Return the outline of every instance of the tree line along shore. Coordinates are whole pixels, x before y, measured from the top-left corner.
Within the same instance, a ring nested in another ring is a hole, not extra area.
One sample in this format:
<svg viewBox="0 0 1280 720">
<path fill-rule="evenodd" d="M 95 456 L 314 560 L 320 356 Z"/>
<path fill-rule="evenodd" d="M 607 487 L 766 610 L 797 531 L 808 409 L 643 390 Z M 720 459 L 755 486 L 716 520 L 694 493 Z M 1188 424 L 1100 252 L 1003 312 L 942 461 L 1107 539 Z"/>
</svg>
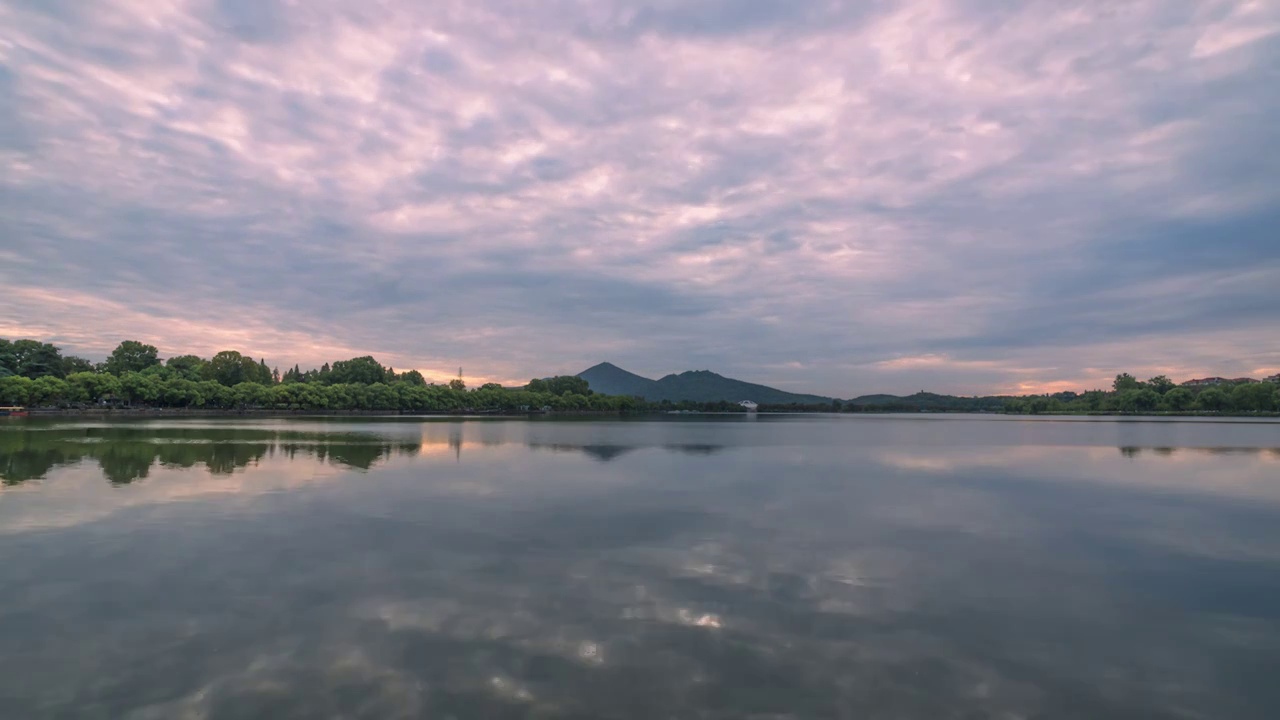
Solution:
<svg viewBox="0 0 1280 720">
<path fill-rule="evenodd" d="M 1116 376 L 1110 391 L 1094 390 L 1081 393 L 1068 392 L 1046 395 L 1011 398 L 1004 405 L 1004 412 L 1034 414 L 1089 414 L 1110 413 L 1133 414 L 1163 413 L 1176 414 L 1227 414 L 1231 415 L 1270 414 L 1280 409 L 1280 375 L 1262 381 L 1246 378 L 1233 379 L 1214 378 L 1177 383 L 1162 375 L 1142 382 L 1126 372 Z"/>
<path fill-rule="evenodd" d="M 646 404 L 635 398 L 593 394 L 585 381 L 575 377 L 537 379 L 517 390 L 490 383 L 470 390 L 460 378 L 445 384 L 428 383 L 417 370 L 398 372 L 367 356 L 323 364 L 322 368 L 304 371 L 296 366 L 282 372 L 238 351 L 222 351 L 208 359 L 185 354 L 161 361 L 154 346 L 131 340 L 122 342 L 104 362 L 95 364 L 75 356 L 63 356 L 57 346 L 32 340 L 0 341 L 0 404 L 77 410 L 126 407 L 205 411 L 252 410 L 269 411 L 375 411 L 434 412 L 550 410 L 620 412 L 639 410 Z"/>
<path fill-rule="evenodd" d="M 297 364 L 283 372 L 238 351 L 222 351 L 208 359 L 189 354 L 160 359 L 157 347 L 134 340 L 122 341 L 103 363 L 63 354 L 56 345 L 28 339 L 11 341 L 0 337 L 0 406 L 20 406 L 74 412 L 128 409 L 184 413 L 207 412 L 390 412 L 415 413 L 499 412 L 508 413 L 551 411 L 627 413 L 673 411 L 745 412 L 735 401 L 697 402 L 646 401 L 642 398 L 593 392 L 585 379 L 573 375 L 536 379 L 517 389 L 491 383 L 469 389 L 460 378 L 444 384 L 430 383 L 416 370 L 399 372 L 366 355 L 303 371 Z M 912 396 L 874 396 L 817 404 L 760 405 L 762 411 L 829 412 L 996 412 L 1016 414 L 1179 414 L 1254 415 L 1280 412 L 1280 375 L 1263 381 L 1214 379 L 1177 384 L 1163 375 L 1142 382 L 1128 374 L 1117 375 L 1111 389 L 1026 396 L 959 397 L 922 392 Z"/>
<path fill-rule="evenodd" d="M 416 370 L 398 372 L 369 356 L 341 360 L 305 371 L 296 365 L 283 371 L 237 351 L 222 351 L 208 359 L 191 354 L 161 359 L 155 346 L 132 340 L 122 341 L 103 363 L 65 355 L 55 345 L 27 339 L 12 341 L 0 337 L 0 406 L 21 406 L 65 413 L 89 413 L 126 411 L 185 414 L 328 412 L 343 413 L 523 413 L 532 412 L 619 413 L 657 412 L 674 410 L 743 412 L 735 402 L 649 402 L 637 397 L 608 395 L 592 392 L 586 380 L 575 376 L 538 378 L 517 389 L 490 383 L 469 389 L 460 377 L 444 384 L 430 383 Z"/>
</svg>

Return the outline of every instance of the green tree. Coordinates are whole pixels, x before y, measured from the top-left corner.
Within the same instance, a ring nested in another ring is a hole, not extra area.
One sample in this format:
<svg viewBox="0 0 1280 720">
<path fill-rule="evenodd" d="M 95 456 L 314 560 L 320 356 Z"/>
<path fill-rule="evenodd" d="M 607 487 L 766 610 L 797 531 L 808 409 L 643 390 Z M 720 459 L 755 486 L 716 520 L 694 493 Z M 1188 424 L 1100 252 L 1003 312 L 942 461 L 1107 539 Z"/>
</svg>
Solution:
<svg viewBox="0 0 1280 720">
<path fill-rule="evenodd" d="M 177 376 L 173 370 L 163 365 L 158 364 L 150 367 L 140 373 L 140 374 L 153 379 L 157 382 L 164 382 L 172 378 Z"/>
<path fill-rule="evenodd" d="M 425 379 L 421 373 L 415 369 L 400 374 L 398 378 L 399 382 L 415 386 L 425 386 L 426 384 Z"/>
<path fill-rule="evenodd" d="M 1054 410 L 1061 410 L 1061 402 L 1047 396 L 1041 395 L 1034 395 L 1017 398 L 1011 398 L 1005 402 L 1004 409 L 1005 413 L 1022 414 L 1039 414 Z M 730 403 L 724 403 L 724 408 L 717 407 L 712 409 L 717 411 L 722 409 L 736 411 L 737 407 Z"/>
<path fill-rule="evenodd" d="M 239 351 L 225 350 L 214 355 L 204 369 L 203 374 L 205 379 L 214 381 L 225 387 L 230 388 L 247 380 L 246 373 L 246 366 L 254 364 L 250 358 L 246 364 L 246 359 Z"/>
<path fill-rule="evenodd" d="M 1143 384 L 1127 372 L 1117 375 L 1113 383 L 1113 388 L 1115 392 L 1120 393 L 1131 390 L 1137 390 L 1142 388 Z"/>
<path fill-rule="evenodd" d="M 382 366 L 371 356 L 363 356 L 347 360 L 334 362 L 328 376 L 328 382 L 332 384 L 350 384 L 371 385 L 377 383 L 384 383 L 387 379 L 387 370 Z"/>
<path fill-rule="evenodd" d="M 302 407 L 319 408 L 348 409 L 356 409 L 360 407 L 363 397 L 357 391 L 361 386 L 345 384 L 331 385 L 326 385 L 316 382 L 299 389 L 298 396 Z"/>
<path fill-rule="evenodd" d="M 174 375 L 190 381 L 199 382 L 203 378 L 203 373 L 208 361 L 196 355 L 189 354 L 169 358 L 166 362 L 166 367 L 172 371 Z"/>
<path fill-rule="evenodd" d="M 399 397 L 391 386 L 383 383 L 376 383 L 368 386 L 368 402 L 370 409 L 381 410 L 395 410 L 399 408 Z"/>
<path fill-rule="evenodd" d="M 1119 409 L 1125 412 L 1148 412 L 1156 408 L 1160 400 L 1159 394 L 1149 388 L 1131 389 L 1119 393 L 1117 400 Z"/>
<path fill-rule="evenodd" d="M 272 403 L 274 397 L 268 386 L 254 382 L 243 382 L 232 388 L 235 404 L 241 408 L 258 407 Z"/>
<path fill-rule="evenodd" d="M 81 372 L 91 372 L 95 369 L 93 363 L 87 359 L 75 356 L 65 356 L 62 360 L 62 367 L 63 371 L 61 376 L 64 377 Z"/>
<path fill-rule="evenodd" d="M 159 363 L 157 347 L 132 340 L 127 340 L 120 343 L 107 359 L 106 366 L 106 372 L 118 376 L 128 372 L 140 372 Z"/>
<path fill-rule="evenodd" d="M 231 408 L 234 403 L 234 394 L 230 386 L 226 386 L 216 380 L 205 380 L 198 383 L 198 392 L 203 402 L 204 407 L 220 409 Z"/>
<path fill-rule="evenodd" d="M 51 344 L 28 339 L 20 339 L 15 341 L 0 340 L 0 366 L 8 371 L 2 374 L 18 375 L 32 379 L 47 376 L 61 377 L 65 375 L 60 349 Z"/>
<path fill-rule="evenodd" d="M 200 393 L 199 382 L 183 377 L 174 377 L 164 383 L 162 390 L 162 399 L 165 404 L 172 407 L 198 407 L 202 405 L 204 400 Z"/>
<path fill-rule="evenodd" d="M 274 383 L 273 374 L 271 370 L 266 364 L 264 359 L 260 359 L 255 371 L 255 375 L 253 377 L 253 381 L 257 382 L 265 386 L 268 386 Z"/>
<path fill-rule="evenodd" d="M 120 396 L 121 390 L 119 379 L 112 375 L 93 372 L 83 372 L 71 375 L 67 379 L 69 386 L 69 399 L 75 402 L 96 403 L 106 399 L 116 398 Z"/>
<path fill-rule="evenodd" d="M 1166 376 L 1160 375 L 1148 380 L 1146 385 L 1162 396 L 1177 386 L 1176 384 Z"/>
<path fill-rule="evenodd" d="M 1201 410 L 1213 412 L 1221 412 L 1227 408 L 1229 400 L 1225 394 L 1220 389 L 1211 387 L 1200 392 L 1196 399 L 1196 406 Z"/>
<path fill-rule="evenodd" d="M 587 396 L 579 393 L 566 393 L 560 397 L 566 408 L 574 410 L 582 410 L 589 409 L 589 400 Z"/>
<path fill-rule="evenodd" d="M 449 382 L 449 388 L 456 392 L 464 392 L 466 389 L 465 381 L 461 378 L 455 378 Z"/>
<path fill-rule="evenodd" d="M 1173 411 L 1185 411 L 1191 408 L 1194 403 L 1195 399 L 1192 393 L 1187 388 L 1175 387 L 1164 394 L 1163 401 L 1168 408 Z"/>
<path fill-rule="evenodd" d="M 18 374 L 16 358 L 12 346 L 12 342 L 5 338 L 0 338 L 0 378 L 6 377 Z"/>
<path fill-rule="evenodd" d="M 35 405 L 48 406 L 55 406 L 59 405 L 67 400 L 70 388 L 65 380 L 47 374 L 33 381 L 31 402 Z"/>
<path fill-rule="evenodd" d="M 1230 401 L 1235 410 L 1246 412 L 1267 412 L 1275 409 L 1275 393 L 1274 386 L 1269 383 L 1250 383 L 1236 386 L 1231 390 Z"/>
<path fill-rule="evenodd" d="M 1099 390 L 1093 390 L 1082 393 L 1078 401 L 1083 404 L 1084 408 L 1089 411 L 1101 411 L 1105 405 L 1106 399 L 1106 392 Z"/>
<path fill-rule="evenodd" d="M 586 396 L 592 393 L 586 380 L 576 376 L 556 376 L 546 380 L 546 387 L 547 391 L 560 396 L 571 394 Z"/>
<path fill-rule="evenodd" d="M 282 383 L 269 389 L 272 397 L 272 403 L 277 407 L 285 409 L 289 409 L 292 404 L 292 387 L 295 383 Z"/>
<path fill-rule="evenodd" d="M 25 406 L 31 404 L 34 387 L 34 380 L 20 375 L 11 375 L 0 379 L 0 405 L 13 406 Z"/>
<path fill-rule="evenodd" d="M 122 399 L 131 404 L 135 403 L 152 404 L 161 396 L 161 385 L 154 377 L 140 372 L 127 372 L 119 376 Z"/>
</svg>

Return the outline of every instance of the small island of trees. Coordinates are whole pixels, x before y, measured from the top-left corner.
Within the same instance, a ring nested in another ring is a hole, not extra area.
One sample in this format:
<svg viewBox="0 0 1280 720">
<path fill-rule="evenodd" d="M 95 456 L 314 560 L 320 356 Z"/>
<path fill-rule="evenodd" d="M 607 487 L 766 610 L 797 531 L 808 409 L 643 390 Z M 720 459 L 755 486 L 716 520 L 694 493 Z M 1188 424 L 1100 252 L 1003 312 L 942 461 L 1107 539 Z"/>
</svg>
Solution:
<svg viewBox="0 0 1280 720">
<path fill-rule="evenodd" d="M 1144 382 L 1127 373 L 1116 376 L 1111 391 L 1095 390 L 1082 393 L 1068 392 L 1047 395 L 1007 398 L 1003 411 L 1011 413 L 1040 414 L 1046 413 L 1079 414 L 1121 413 L 1128 414 L 1170 413 L 1177 414 L 1250 414 L 1271 413 L 1280 408 L 1280 385 L 1274 382 L 1242 378 L 1234 380 L 1215 378 L 1210 381 L 1191 381 L 1180 385 L 1163 375 L 1154 377 Z"/>
</svg>

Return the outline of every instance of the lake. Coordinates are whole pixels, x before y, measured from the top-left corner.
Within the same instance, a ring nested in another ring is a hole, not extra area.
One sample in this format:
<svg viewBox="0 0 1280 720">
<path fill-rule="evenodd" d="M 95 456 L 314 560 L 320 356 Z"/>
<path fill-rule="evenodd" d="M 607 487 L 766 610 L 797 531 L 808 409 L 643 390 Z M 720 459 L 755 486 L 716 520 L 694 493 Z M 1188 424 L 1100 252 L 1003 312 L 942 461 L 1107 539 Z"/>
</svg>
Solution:
<svg viewBox="0 0 1280 720">
<path fill-rule="evenodd" d="M 395 718 L 1278 718 L 1280 703 L 1280 423 L 922 416 L 702 416 L 633 419 L 237 419 L 116 422 L 25 419 L 0 423 L 0 718 L 186 719 Z"/>
</svg>

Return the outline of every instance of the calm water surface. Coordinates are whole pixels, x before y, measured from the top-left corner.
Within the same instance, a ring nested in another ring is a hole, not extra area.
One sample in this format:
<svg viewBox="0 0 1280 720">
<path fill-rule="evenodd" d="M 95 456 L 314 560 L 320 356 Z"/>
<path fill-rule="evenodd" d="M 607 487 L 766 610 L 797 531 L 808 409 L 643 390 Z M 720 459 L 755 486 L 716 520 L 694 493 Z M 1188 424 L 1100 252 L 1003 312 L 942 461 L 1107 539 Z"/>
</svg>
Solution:
<svg viewBox="0 0 1280 720">
<path fill-rule="evenodd" d="M 1280 718 L 1280 423 L 1027 421 L 1004 418 L 762 416 L 630 421 L 227 420 L 115 423 L 0 420 L 0 718 L 205 719 L 370 718 Z"/>
</svg>

